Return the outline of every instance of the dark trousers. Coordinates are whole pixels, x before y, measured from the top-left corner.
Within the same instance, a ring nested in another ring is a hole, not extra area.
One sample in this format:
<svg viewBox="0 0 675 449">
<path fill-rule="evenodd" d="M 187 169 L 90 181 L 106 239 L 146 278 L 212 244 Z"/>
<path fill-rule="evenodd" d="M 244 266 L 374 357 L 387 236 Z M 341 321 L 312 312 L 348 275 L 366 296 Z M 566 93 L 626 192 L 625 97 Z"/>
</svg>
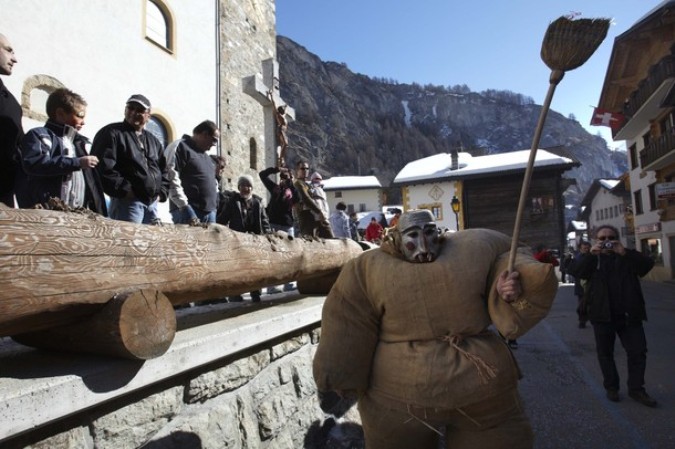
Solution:
<svg viewBox="0 0 675 449">
<path fill-rule="evenodd" d="M 7 207 L 14 208 L 14 195 L 13 191 L 9 192 L 0 194 L 0 202 L 4 203 Z"/>
<path fill-rule="evenodd" d="M 619 390 L 620 381 L 614 358 L 614 348 L 617 334 L 627 355 L 628 380 L 627 384 L 629 391 L 643 390 L 644 386 L 644 377 L 646 365 L 647 344 L 643 326 L 641 321 L 630 321 L 621 316 L 613 317 L 611 322 L 592 322 L 595 336 L 597 354 L 604 380 L 603 384 L 606 390 Z"/>
<path fill-rule="evenodd" d="M 576 311 L 578 316 L 579 322 L 585 324 L 588 320 L 585 301 L 583 295 L 579 296 L 577 296 L 577 307 Z"/>
</svg>

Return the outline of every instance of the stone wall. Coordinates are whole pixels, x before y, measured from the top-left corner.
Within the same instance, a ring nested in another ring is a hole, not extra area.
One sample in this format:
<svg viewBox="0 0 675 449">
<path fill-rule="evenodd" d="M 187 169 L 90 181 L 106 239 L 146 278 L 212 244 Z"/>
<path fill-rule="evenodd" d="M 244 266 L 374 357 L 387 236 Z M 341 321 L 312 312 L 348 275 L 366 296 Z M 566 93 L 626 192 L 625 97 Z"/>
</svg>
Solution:
<svg viewBox="0 0 675 449">
<path fill-rule="evenodd" d="M 310 329 L 264 347 L 260 347 L 236 357 L 225 359 L 118 399 L 35 431 L 4 444 L 8 446 L 41 449 L 95 449 L 176 448 L 304 448 L 309 428 L 323 421 L 323 413 L 318 406 L 311 367 L 318 336 L 318 329 Z"/>
<path fill-rule="evenodd" d="M 243 90 L 243 79 L 253 76 L 264 76 L 263 61 L 276 58 L 275 4 L 273 0 L 245 0 L 236 2 L 220 1 L 220 96 L 221 150 L 228 164 L 225 170 L 225 188 L 236 189 L 237 177 L 247 174 L 254 178 L 254 192 L 264 197 L 266 191 L 259 179 L 258 172 L 274 163 L 274 134 L 273 123 L 266 119 L 264 106 Z M 267 113 L 271 118 L 271 106 Z"/>
<path fill-rule="evenodd" d="M 312 372 L 312 361 L 320 333 L 320 317 L 324 297 L 298 297 L 264 301 L 259 304 L 222 304 L 177 310 L 179 330 L 167 353 L 155 359 L 139 361 L 35 350 L 18 344 L 7 338 L 0 339 L 0 449 L 97 449 L 174 448 L 187 449 L 322 448 L 335 421 L 326 417 L 319 407 Z"/>
</svg>

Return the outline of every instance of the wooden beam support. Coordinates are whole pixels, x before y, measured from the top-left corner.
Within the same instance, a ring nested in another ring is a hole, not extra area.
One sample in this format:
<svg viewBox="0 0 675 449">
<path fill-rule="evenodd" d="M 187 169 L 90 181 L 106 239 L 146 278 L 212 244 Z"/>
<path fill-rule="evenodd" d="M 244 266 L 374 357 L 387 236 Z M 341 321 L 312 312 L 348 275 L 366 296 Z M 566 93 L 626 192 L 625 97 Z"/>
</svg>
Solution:
<svg viewBox="0 0 675 449">
<path fill-rule="evenodd" d="M 121 294 L 114 297 L 99 311 L 75 324 L 12 336 L 14 340 L 22 344 L 43 349 L 91 353 L 101 355 L 109 355 L 131 359 L 145 360 L 157 357 L 165 353 L 173 341 L 176 331 L 176 319 L 173 306 L 165 295 L 156 290 L 143 290 L 127 294 Z"/>
<path fill-rule="evenodd" d="M 336 272 L 348 261 L 364 251 L 351 239 L 316 240 L 290 237 L 285 233 L 258 235 L 237 232 L 217 224 L 205 228 L 182 225 L 151 226 L 114 220 L 91 214 L 45 210 L 13 209 L 0 205 L 0 337 L 21 334 L 76 322 L 97 311 L 118 293 L 149 289 L 163 292 L 174 305 L 235 295 L 273 285 L 317 277 Z M 327 293 L 331 285 L 326 285 L 322 294 Z"/>
</svg>

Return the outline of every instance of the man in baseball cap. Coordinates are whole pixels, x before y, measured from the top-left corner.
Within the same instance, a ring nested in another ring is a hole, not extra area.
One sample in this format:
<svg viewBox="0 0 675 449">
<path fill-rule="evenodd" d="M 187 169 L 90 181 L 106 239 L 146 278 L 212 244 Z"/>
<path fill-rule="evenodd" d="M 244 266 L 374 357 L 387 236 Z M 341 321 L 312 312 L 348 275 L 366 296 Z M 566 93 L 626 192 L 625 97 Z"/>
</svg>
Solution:
<svg viewBox="0 0 675 449">
<path fill-rule="evenodd" d="M 151 103 L 144 95 L 134 94 L 127 100 L 124 115 L 124 121 L 107 125 L 98 132 L 94 138 L 91 153 L 101 161 L 97 167 L 101 176 L 105 193 L 111 198 L 109 212 L 111 218 L 126 221 L 158 224 L 157 201 L 166 201 L 170 185 L 163 145 L 153 134 L 144 129 L 151 116 Z"/>
<path fill-rule="evenodd" d="M 134 103 L 140 105 L 145 109 L 150 110 L 151 108 L 151 104 L 149 100 L 144 96 L 140 94 L 133 94 L 127 101 L 127 105 L 131 104 L 129 103 Z"/>
</svg>

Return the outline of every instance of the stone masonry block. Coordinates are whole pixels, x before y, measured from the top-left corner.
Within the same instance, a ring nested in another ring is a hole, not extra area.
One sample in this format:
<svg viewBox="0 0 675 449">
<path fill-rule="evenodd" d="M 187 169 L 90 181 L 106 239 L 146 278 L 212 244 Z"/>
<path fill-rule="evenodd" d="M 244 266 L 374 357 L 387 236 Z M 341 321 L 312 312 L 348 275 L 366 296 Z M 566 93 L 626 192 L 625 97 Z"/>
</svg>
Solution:
<svg viewBox="0 0 675 449">
<path fill-rule="evenodd" d="M 244 449 L 244 437 L 240 429 L 237 399 L 237 395 L 224 395 L 205 404 L 194 405 L 186 407 L 181 415 L 168 424 L 152 438 L 150 448 L 168 448 L 233 449 Z"/>
<path fill-rule="evenodd" d="M 93 449 L 93 442 L 87 427 L 76 427 L 65 432 L 55 435 L 37 443 L 25 447 L 24 449 Z"/>
<path fill-rule="evenodd" d="M 193 379 L 189 383 L 187 395 L 187 403 L 202 402 L 226 392 L 234 390 L 249 382 L 270 363 L 270 354 L 269 350 L 263 350 L 249 357 L 237 360 L 236 361 L 216 370 L 204 373 Z"/>
<path fill-rule="evenodd" d="M 288 423 L 288 419 L 297 411 L 298 405 L 298 401 L 293 388 L 292 384 L 287 384 L 276 389 L 258 405 L 256 411 L 261 438 L 264 440 L 269 439 L 273 436 L 278 434 Z"/>
<path fill-rule="evenodd" d="M 309 334 L 304 333 L 272 347 L 272 361 L 276 360 L 290 353 L 294 352 L 298 350 L 305 345 L 309 344 Z"/>
<path fill-rule="evenodd" d="M 135 449 L 145 442 L 168 422 L 172 420 L 179 412 L 183 404 L 183 386 L 177 386 L 145 398 L 133 404 L 121 408 L 109 414 L 96 419 L 92 424 L 94 440 L 96 449 Z"/>
</svg>

